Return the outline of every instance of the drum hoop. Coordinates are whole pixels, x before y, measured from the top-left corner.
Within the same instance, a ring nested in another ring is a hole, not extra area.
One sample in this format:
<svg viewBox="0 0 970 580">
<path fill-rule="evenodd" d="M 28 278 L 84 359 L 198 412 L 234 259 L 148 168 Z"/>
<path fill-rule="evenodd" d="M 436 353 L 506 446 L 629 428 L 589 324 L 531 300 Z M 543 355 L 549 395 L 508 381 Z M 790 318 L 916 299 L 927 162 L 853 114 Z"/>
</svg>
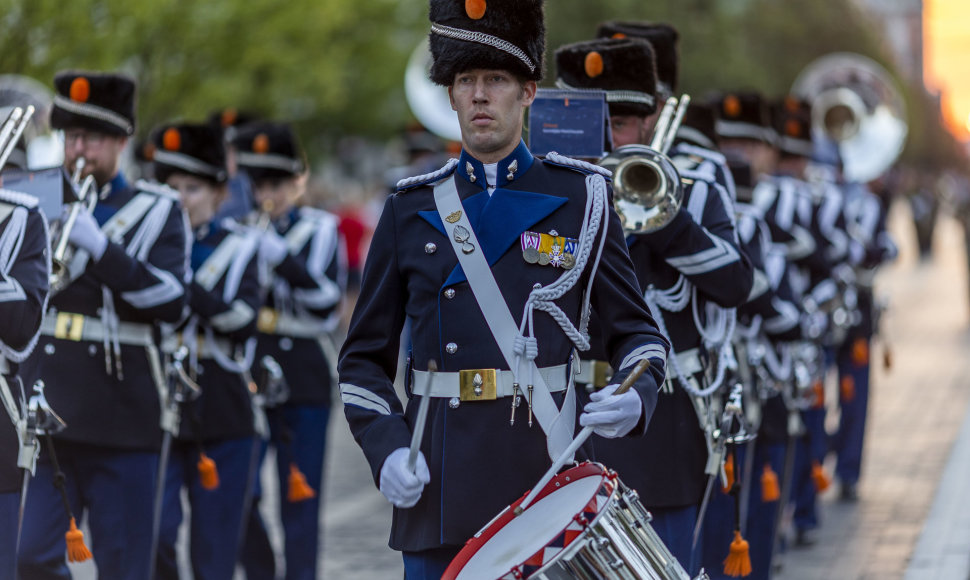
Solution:
<svg viewBox="0 0 970 580">
<path fill-rule="evenodd" d="M 515 517 L 514 510 L 525 498 L 531 490 L 527 490 L 521 497 L 495 517 L 470 539 L 451 562 L 443 575 L 441 580 L 454 580 L 473 556 Z M 615 482 L 616 474 L 601 464 L 590 461 L 586 461 L 555 476 L 537 495 L 531 506 L 536 505 L 542 499 L 560 489 L 565 485 L 587 477 L 600 476 L 604 477 L 604 484 L 608 484 L 615 489 Z M 518 566 L 524 565 L 523 561 Z"/>
</svg>

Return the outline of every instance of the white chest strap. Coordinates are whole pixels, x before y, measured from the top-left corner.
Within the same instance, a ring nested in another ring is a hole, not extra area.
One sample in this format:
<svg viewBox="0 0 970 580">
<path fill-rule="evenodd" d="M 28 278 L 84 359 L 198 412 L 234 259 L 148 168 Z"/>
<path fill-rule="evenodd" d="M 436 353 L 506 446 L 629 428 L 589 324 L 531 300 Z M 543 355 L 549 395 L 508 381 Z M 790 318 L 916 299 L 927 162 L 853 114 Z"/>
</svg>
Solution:
<svg viewBox="0 0 970 580">
<path fill-rule="evenodd" d="M 156 196 L 146 193 L 139 193 L 120 209 L 100 228 L 110 241 L 117 243 L 122 243 L 125 234 L 143 218 L 155 203 Z M 86 251 L 78 250 L 75 254 L 69 269 L 72 276 L 72 281 L 81 275 L 85 270 L 90 256 Z"/>
<path fill-rule="evenodd" d="M 513 346 L 519 334 L 519 329 L 512 316 L 488 264 L 476 235 L 469 221 L 452 176 L 434 186 L 434 196 L 436 207 L 453 248 L 487 324 L 510 369 L 517 373 L 519 368 Z M 547 450 L 551 459 L 557 459 L 572 441 L 575 418 L 575 398 L 571 380 L 568 388 L 562 410 L 558 409 L 545 381 L 532 360 L 521 362 L 526 371 L 524 376 L 531 376 L 534 382 L 533 411 L 547 438 Z M 462 228 L 460 235 L 454 234 L 457 228 Z M 516 377 L 519 384 L 525 386 L 520 377 Z"/>
<path fill-rule="evenodd" d="M 195 281 L 208 292 L 212 291 L 218 282 L 228 269 L 234 258 L 242 248 L 245 238 L 235 234 L 229 234 L 216 248 L 202 264 L 194 274 Z"/>
</svg>

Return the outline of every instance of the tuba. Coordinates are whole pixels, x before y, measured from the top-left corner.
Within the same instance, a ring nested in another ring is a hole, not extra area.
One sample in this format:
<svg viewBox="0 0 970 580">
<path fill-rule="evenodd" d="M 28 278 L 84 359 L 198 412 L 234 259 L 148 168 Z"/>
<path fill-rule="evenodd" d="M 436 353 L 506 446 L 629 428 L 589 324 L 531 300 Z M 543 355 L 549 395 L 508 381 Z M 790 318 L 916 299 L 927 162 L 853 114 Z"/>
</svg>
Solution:
<svg viewBox="0 0 970 580">
<path fill-rule="evenodd" d="M 791 93 L 811 103 L 813 131 L 837 143 L 843 162 L 843 172 L 847 181 L 864 183 L 877 178 L 890 167 L 903 150 L 908 128 L 905 118 L 905 105 L 900 92 L 887 71 L 872 59 L 855 53 L 834 53 L 822 57 L 809 64 L 799 75 L 792 86 Z"/>
<path fill-rule="evenodd" d="M 53 250 L 50 279 L 49 279 L 51 295 L 58 293 L 69 285 L 71 281 L 70 265 L 74 256 L 74 249 L 69 243 L 70 234 L 78 215 L 82 211 L 93 211 L 98 198 L 98 194 L 94 177 L 90 175 L 82 181 L 81 174 L 86 161 L 82 157 L 77 160 L 71 181 L 77 192 L 77 201 L 71 202 L 67 216 L 61 221 L 56 221 L 51 224 L 51 237 Z"/>
<path fill-rule="evenodd" d="M 451 108 L 450 99 L 446 88 L 436 85 L 429 80 L 429 73 L 432 62 L 428 39 L 424 39 L 413 51 L 409 58 L 405 73 L 404 84 L 406 100 L 412 112 L 419 122 L 430 131 L 438 136 L 451 141 L 461 141 L 461 131 L 457 115 Z"/>
<path fill-rule="evenodd" d="M 627 234 L 639 234 L 657 231 L 671 222 L 682 206 L 684 190 L 680 175 L 673 163 L 666 155 L 686 112 L 691 98 L 685 94 L 679 101 L 674 96 L 667 100 L 659 117 L 649 146 L 637 144 L 621 146 L 599 161 L 599 165 L 613 172 L 613 188 L 615 209 Z"/>
</svg>

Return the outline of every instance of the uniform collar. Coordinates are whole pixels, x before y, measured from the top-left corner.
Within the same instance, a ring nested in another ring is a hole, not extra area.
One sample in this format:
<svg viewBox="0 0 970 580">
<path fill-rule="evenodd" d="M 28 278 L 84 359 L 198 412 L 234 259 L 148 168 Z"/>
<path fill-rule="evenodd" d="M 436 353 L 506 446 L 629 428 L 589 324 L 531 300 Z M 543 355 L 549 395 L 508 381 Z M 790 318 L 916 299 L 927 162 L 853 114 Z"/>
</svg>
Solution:
<svg viewBox="0 0 970 580">
<path fill-rule="evenodd" d="M 498 183 L 494 184 L 498 189 L 513 182 L 531 168 L 535 158 L 521 139 L 519 144 L 512 153 L 498 163 L 497 179 Z M 484 168 L 484 164 L 463 149 L 459 158 L 456 174 L 465 180 L 482 188 L 486 189 L 486 180 Z"/>
<path fill-rule="evenodd" d="M 298 221 L 300 216 L 300 206 L 293 206 L 290 210 L 283 214 L 273 222 L 278 232 L 284 232 L 288 231 L 290 227 Z"/>
<path fill-rule="evenodd" d="M 118 172 L 106 185 L 101 188 L 100 195 L 102 200 L 108 200 L 117 193 L 128 189 L 128 183 L 122 172 Z"/>
</svg>

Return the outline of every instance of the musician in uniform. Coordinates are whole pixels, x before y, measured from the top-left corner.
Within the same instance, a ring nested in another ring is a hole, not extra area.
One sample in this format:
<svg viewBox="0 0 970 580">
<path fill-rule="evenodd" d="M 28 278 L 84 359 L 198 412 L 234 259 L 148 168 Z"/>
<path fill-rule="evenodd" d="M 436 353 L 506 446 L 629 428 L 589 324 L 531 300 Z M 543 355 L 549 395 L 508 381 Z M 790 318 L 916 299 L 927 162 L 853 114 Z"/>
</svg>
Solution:
<svg viewBox="0 0 970 580">
<path fill-rule="evenodd" d="M 131 186 L 119 169 L 121 154 L 134 130 L 135 82 L 119 74 L 71 71 L 56 74 L 51 126 L 64 131 L 64 166 L 71 172 L 94 178 L 97 203 L 92 212 L 82 208 L 67 236 L 75 251 L 66 288 L 52 297 L 37 347 L 20 369 L 27 384 L 43 379 L 51 404 L 68 426 L 54 438 L 62 475 L 43 454 L 27 502 L 18 566 L 21 578 L 68 578 L 70 573 L 64 560 L 63 503 L 53 484 L 64 481 L 70 506 L 87 512 L 99 574 L 105 578 L 142 579 L 149 575 L 152 537 L 152 500 L 161 439 L 160 406 L 164 385 L 156 338 L 156 323 L 177 323 L 186 303 L 185 285 L 188 239 L 184 215 L 175 191 L 141 181 Z"/>
<path fill-rule="evenodd" d="M 26 440 L 26 393 L 18 373 L 18 364 L 30 355 L 36 344 L 48 296 L 50 268 L 50 247 L 47 221 L 38 208 L 38 198 L 6 189 L 0 189 L 0 247 L 12 249 L 0 255 L 0 400 L 4 410 L 0 418 L 0 576 L 13 579 L 16 574 L 16 547 L 20 521 L 19 509 L 24 471 L 33 467 L 28 461 L 21 461 L 21 452 L 30 442 Z"/>
<path fill-rule="evenodd" d="M 262 302 L 257 269 L 258 235 L 230 219 L 216 219 L 216 212 L 226 195 L 227 176 L 222 131 L 207 124 L 167 124 L 155 129 L 153 162 L 156 178 L 179 192 L 193 235 L 191 262 L 193 279 L 189 285 L 189 318 L 175 331 L 166 334 L 166 353 L 185 345 L 188 357 L 183 363 L 202 389 L 197 400 L 182 403 L 166 468 L 156 573 L 156 579 L 179 579 L 176 548 L 179 527 L 182 522 L 181 491 L 186 489 L 190 507 L 189 556 L 195 578 L 232 578 L 237 559 L 247 492 L 254 470 L 255 431 L 251 397 L 246 380 L 256 350 L 256 315 Z"/>
<path fill-rule="evenodd" d="M 340 391 L 349 425 L 370 464 L 375 482 L 395 508 L 389 546 L 403 552 L 406 578 L 439 578 L 464 543 L 498 513 L 532 487 L 570 444 L 577 414 L 575 388 L 569 376 L 577 363 L 571 353 L 588 348 L 588 306 L 598 315 L 615 382 L 592 396 L 578 422 L 607 437 L 643 434 L 648 425 L 664 373 L 667 344 L 644 306 L 601 168 L 550 153 L 544 160 L 534 157 L 521 139 L 523 113 L 533 100 L 543 72 L 544 29 L 542 1 L 459 2 L 454 0 L 430 1 L 432 81 L 447 88 L 463 134 L 461 156 L 434 173 L 403 180 L 386 202 L 365 266 L 361 293 L 340 358 Z M 404 319 L 410 321 L 408 374 L 405 380 L 411 402 L 404 410 L 393 386 Z M 633 368 L 644 359 L 651 364 L 628 392 L 611 396 Z M 416 425 L 419 398 L 414 391 L 430 396 L 426 425 Z M 422 439 L 412 469 L 408 446 L 416 429 Z"/>
<path fill-rule="evenodd" d="M 839 347 L 836 354 L 839 378 L 839 404 L 841 412 L 838 430 L 832 438 L 832 447 L 837 457 L 836 474 L 840 483 L 840 497 L 850 502 L 859 499 L 857 486 L 861 473 L 870 382 L 870 349 L 872 338 L 878 331 L 879 308 L 873 290 L 874 277 L 879 266 L 894 259 L 898 250 L 886 227 L 886 222 L 891 195 L 885 174 L 869 183 L 848 182 L 843 185 L 845 198 L 845 213 L 848 229 L 861 251 L 850 262 L 855 271 L 855 287 L 857 295 L 858 323 L 850 328 L 844 342 Z"/>
<path fill-rule="evenodd" d="M 302 150 L 289 124 L 258 121 L 241 127 L 233 137 L 238 165 L 254 182 L 254 200 L 260 210 L 263 230 L 260 241 L 260 257 L 267 274 L 267 293 L 259 313 L 257 360 L 269 355 L 279 362 L 289 389 L 289 399 L 281 408 L 270 413 L 271 443 L 275 449 L 281 493 L 280 512 L 283 528 L 287 580 L 315 578 L 319 545 L 319 525 L 327 426 L 331 405 L 333 356 L 328 352 L 329 334 L 336 329 L 346 282 L 345 256 L 336 216 L 320 209 L 296 205 L 305 190 L 308 171 Z M 243 558 L 249 579 L 273 577 L 274 558 L 257 508 L 252 508 Z"/>
<path fill-rule="evenodd" d="M 724 363 L 719 349 L 728 342 L 733 310 L 745 301 L 753 284 L 751 264 L 739 249 L 728 197 L 711 176 L 685 170 L 681 176 L 692 184 L 684 194 L 682 205 L 671 219 L 627 231 L 629 251 L 648 306 L 672 344 L 667 380 L 659 396 L 657 411 L 643 439 L 620 440 L 593 439 L 596 458 L 617 471 L 626 484 L 634 488 L 653 517 L 651 525 L 686 570 L 691 568 L 691 539 L 705 485 L 705 470 L 709 451 L 705 428 L 712 427 L 708 415 L 711 397 L 723 381 L 712 381 L 705 376 L 706 367 L 711 369 L 711 378 Z M 556 50 L 558 86 L 584 89 L 597 88 L 605 90 L 613 128 L 630 126 L 644 128 L 636 133 L 613 130 L 613 147 L 647 143 L 656 121 L 656 88 L 651 44 L 629 33 L 623 38 L 606 38 L 567 45 Z M 603 364 L 604 345 L 595 343 L 589 355 L 597 360 L 583 360 L 583 366 L 593 369 Z M 586 380 L 595 389 L 603 385 L 592 375 Z M 713 327 L 723 327 L 722 336 L 715 339 Z M 601 68 L 586 66 L 590 62 L 602 62 Z M 636 25 L 627 22 L 623 29 L 632 30 Z M 703 312 L 695 321 L 695 312 Z"/>
<path fill-rule="evenodd" d="M 784 483 L 786 446 L 789 440 L 789 413 L 782 394 L 792 376 L 788 343 L 801 337 L 801 313 L 791 281 L 790 255 L 772 236 L 776 223 L 765 217 L 759 195 L 764 191 L 776 192 L 776 182 L 771 181 L 777 162 L 777 134 L 772 125 L 769 105 L 765 98 L 757 92 L 729 92 L 712 98 L 718 117 L 715 125 L 719 146 L 739 169 L 733 172 L 738 198 L 738 228 L 742 242 L 756 269 L 755 290 L 739 311 L 736 343 L 740 344 L 739 365 L 748 368 L 748 386 L 751 391 L 749 417 L 758 437 L 742 446 L 735 445 L 734 476 L 742 488 L 730 502 L 721 494 L 708 515 L 711 520 L 729 520 L 745 528 L 750 554 L 752 574 L 757 578 L 771 577 L 781 493 Z M 712 568 L 728 554 L 728 546 L 706 534 L 704 544 L 704 565 Z M 737 505 L 747 505 L 747 513 L 737 511 Z"/>
</svg>

